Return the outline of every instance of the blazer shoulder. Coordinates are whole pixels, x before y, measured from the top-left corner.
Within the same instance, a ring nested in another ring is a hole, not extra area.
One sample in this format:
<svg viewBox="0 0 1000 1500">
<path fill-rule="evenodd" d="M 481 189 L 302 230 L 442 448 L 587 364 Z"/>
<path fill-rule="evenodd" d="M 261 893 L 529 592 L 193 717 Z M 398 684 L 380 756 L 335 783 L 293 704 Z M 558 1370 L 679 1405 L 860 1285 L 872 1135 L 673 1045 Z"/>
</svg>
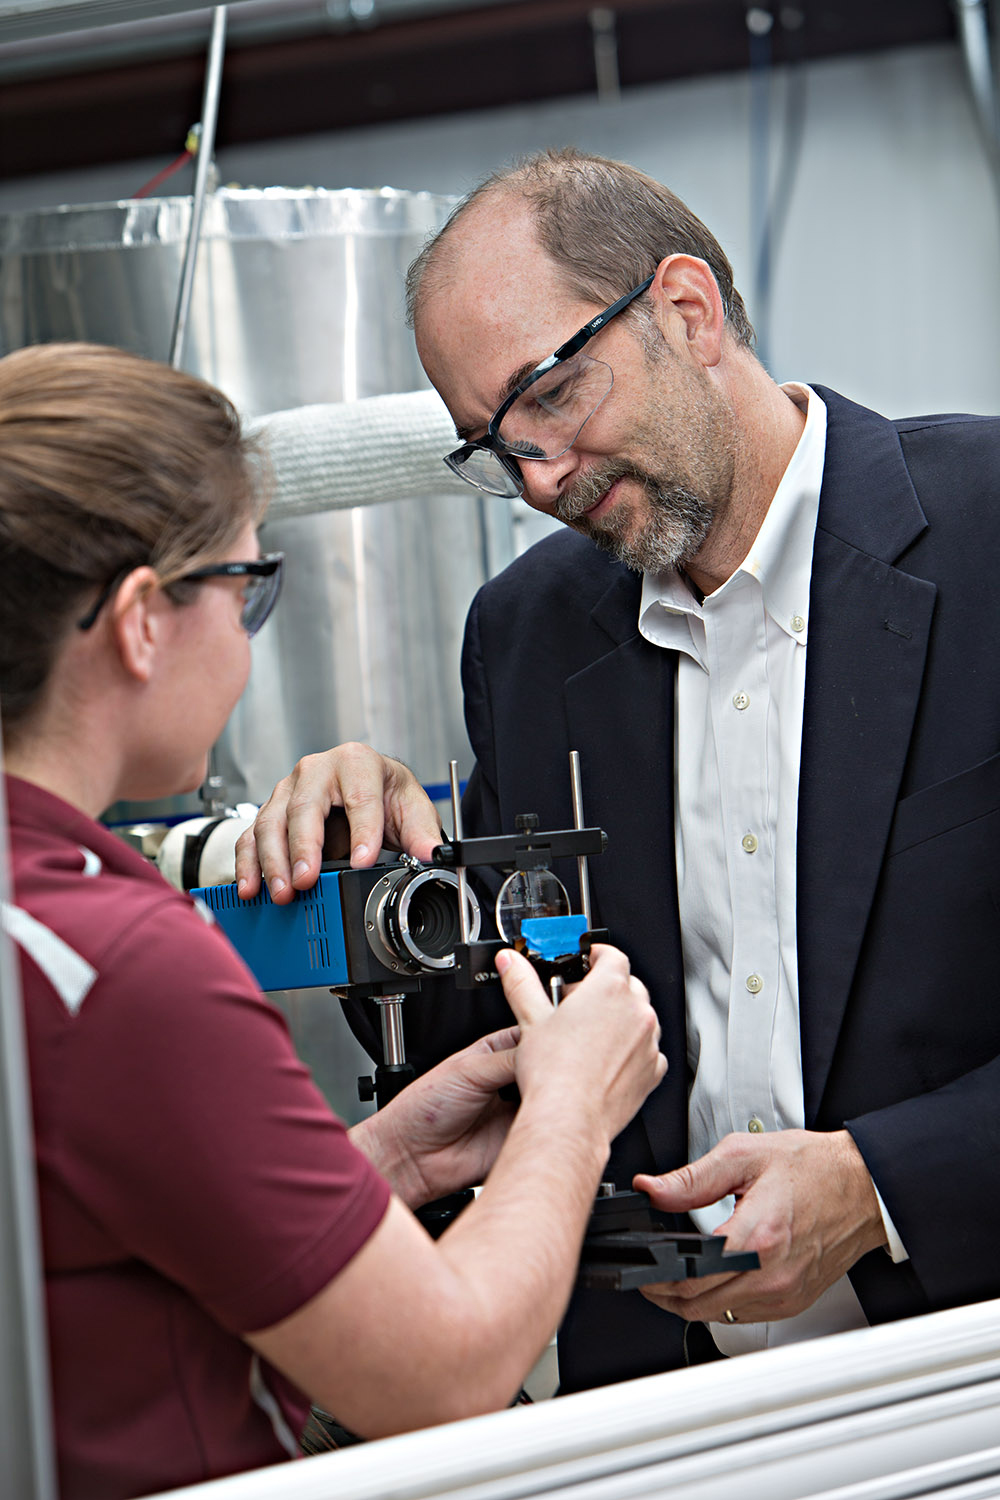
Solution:
<svg viewBox="0 0 1000 1500">
<path fill-rule="evenodd" d="M 973 570 L 981 563 L 991 569 L 1000 540 L 1000 506 L 997 502 L 1000 485 L 1000 418 L 958 413 L 909 418 L 895 424 L 908 474 L 932 530 L 926 544 L 934 548 L 951 542 L 961 556 L 963 569 Z"/>
<path fill-rule="evenodd" d="M 828 407 L 827 442 L 819 527 L 860 550 L 890 563 L 899 560 L 915 543 L 936 550 L 951 535 L 956 546 L 967 546 L 964 529 L 971 522 L 993 528 L 995 519 L 1000 523 L 1000 507 L 993 504 L 1000 470 L 1000 417 L 947 412 L 892 420 L 819 386 L 815 388 Z"/>
<path fill-rule="evenodd" d="M 916 416 L 896 419 L 893 424 L 901 436 L 928 431 L 935 431 L 945 438 L 952 437 L 958 440 L 987 441 L 1000 439 L 1000 416 L 985 414 L 959 413 L 944 413 Z M 951 429 L 950 433 L 941 429 Z"/>
<path fill-rule="evenodd" d="M 592 541 L 566 529 L 541 539 L 481 588 L 477 597 L 477 606 L 484 611 L 517 609 L 522 614 L 540 608 L 548 615 L 555 611 L 578 617 L 581 612 L 588 614 L 599 600 L 614 586 L 639 589 L 638 577 L 599 549 Z"/>
</svg>

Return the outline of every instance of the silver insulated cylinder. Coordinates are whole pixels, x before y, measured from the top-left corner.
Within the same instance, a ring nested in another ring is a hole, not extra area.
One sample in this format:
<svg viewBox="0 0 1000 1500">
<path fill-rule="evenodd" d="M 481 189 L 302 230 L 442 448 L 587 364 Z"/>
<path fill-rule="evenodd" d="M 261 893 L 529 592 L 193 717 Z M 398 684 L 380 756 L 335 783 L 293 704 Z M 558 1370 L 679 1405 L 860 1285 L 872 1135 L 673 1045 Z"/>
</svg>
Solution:
<svg viewBox="0 0 1000 1500">
<path fill-rule="evenodd" d="M 346 740 L 361 740 L 401 757 L 444 799 L 450 759 L 458 758 L 464 774 L 471 764 L 461 709 L 458 664 L 465 612 L 477 586 L 512 557 L 510 508 L 447 490 L 447 470 L 434 456 L 428 472 L 442 475 L 443 493 L 398 493 L 392 462 L 380 502 L 272 520 L 261 528 L 262 550 L 286 552 L 286 583 L 275 613 L 253 644 L 251 680 L 217 748 L 216 763 L 230 801 L 261 801 L 300 756 Z M 448 213 L 449 200 L 420 192 L 224 189 L 207 194 L 182 365 L 223 388 L 247 419 L 309 406 L 417 391 L 427 386 L 405 321 L 404 276 L 408 263 Z M 192 200 L 171 198 L 61 208 L 0 216 L 0 353 L 39 341 L 86 340 L 117 345 L 168 362 Z M 303 990 L 276 997 L 288 1016 L 297 1049 L 342 1118 L 360 1118 L 355 1075 L 367 1062 L 325 990 Z M 202 812 L 194 796 L 158 804 L 119 804 L 108 813 L 113 822 Z"/>
<path fill-rule="evenodd" d="M 348 739 L 365 741 L 407 760 L 424 783 L 439 788 L 455 755 L 466 773 L 470 761 L 459 700 L 458 659 L 465 612 L 477 585 L 511 557 L 509 523 L 470 492 L 397 496 L 390 478 L 381 504 L 264 522 L 262 548 L 286 552 L 286 584 L 277 611 L 254 644 L 251 680 L 217 750 L 230 800 L 260 801 L 300 756 Z M 411 332 L 405 327 L 404 276 L 408 263 L 445 217 L 451 202 L 440 196 L 391 190 L 225 189 L 207 195 L 182 364 L 225 390 L 246 417 L 426 388 Z M 5 352 L 28 343 L 81 339 L 109 343 L 167 361 L 191 206 L 190 198 L 163 198 L 25 212 L 0 218 L 0 346 Z"/>
</svg>

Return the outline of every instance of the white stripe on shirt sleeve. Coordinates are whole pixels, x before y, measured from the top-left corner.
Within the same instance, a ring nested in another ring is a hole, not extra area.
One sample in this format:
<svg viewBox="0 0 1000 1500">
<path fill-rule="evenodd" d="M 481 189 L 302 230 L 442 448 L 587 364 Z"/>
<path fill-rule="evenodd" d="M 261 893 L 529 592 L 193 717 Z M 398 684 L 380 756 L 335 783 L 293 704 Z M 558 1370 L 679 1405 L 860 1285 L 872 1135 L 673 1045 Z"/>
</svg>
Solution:
<svg viewBox="0 0 1000 1500">
<path fill-rule="evenodd" d="M 7 933 L 35 962 L 50 982 L 71 1015 L 76 1016 L 97 977 L 97 970 L 54 932 L 24 910 L 5 901 L 0 906 L 0 922 Z"/>
</svg>

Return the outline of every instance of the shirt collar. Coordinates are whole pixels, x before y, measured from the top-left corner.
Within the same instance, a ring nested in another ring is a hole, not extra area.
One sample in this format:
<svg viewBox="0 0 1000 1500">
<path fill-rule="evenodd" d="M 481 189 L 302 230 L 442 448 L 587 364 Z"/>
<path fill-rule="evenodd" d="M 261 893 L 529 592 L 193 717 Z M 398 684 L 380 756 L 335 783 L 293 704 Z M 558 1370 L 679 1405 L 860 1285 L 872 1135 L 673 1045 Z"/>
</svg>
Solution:
<svg viewBox="0 0 1000 1500">
<path fill-rule="evenodd" d="M 781 388 L 806 414 L 805 425 L 756 537 L 738 571 L 757 579 L 762 592 L 765 609 L 777 625 L 794 640 L 804 645 L 808 637 L 808 610 L 813 546 L 825 457 L 826 405 L 809 386 L 790 382 Z M 705 612 L 681 574 L 674 570 L 655 575 L 644 574 L 639 615 L 639 633 L 658 646 L 684 651 L 700 659 L 697 639 L 702 633 L 695 624 Z M 725 593 L 729 580 L 707 602 Z"/>
</svg>

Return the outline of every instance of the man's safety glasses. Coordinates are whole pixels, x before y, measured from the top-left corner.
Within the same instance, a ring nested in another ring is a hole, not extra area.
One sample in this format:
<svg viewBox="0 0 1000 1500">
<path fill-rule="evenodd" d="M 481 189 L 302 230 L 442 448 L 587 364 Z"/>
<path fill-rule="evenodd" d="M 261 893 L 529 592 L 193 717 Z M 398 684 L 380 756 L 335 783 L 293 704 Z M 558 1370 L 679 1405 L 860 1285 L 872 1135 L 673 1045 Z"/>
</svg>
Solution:
<svg viewBox="0 0 1000 1500">
<path fill-rule="evenodd" d="M 497 408 L 482 439 L 467 442 L 445 457 L 446 466 L 474 487 L 491 494 L 512 498 L 523 495 L 524 484 L 517 458 L 556 459 L 572 447 L 582 429 L 613 388 L 614 376 L 610 366 L 581 352 L 586 344 L 610 321 L 646 291 L 654 279 L 652 275 L 592 319 L 522 380 Z"/>
</svg>

